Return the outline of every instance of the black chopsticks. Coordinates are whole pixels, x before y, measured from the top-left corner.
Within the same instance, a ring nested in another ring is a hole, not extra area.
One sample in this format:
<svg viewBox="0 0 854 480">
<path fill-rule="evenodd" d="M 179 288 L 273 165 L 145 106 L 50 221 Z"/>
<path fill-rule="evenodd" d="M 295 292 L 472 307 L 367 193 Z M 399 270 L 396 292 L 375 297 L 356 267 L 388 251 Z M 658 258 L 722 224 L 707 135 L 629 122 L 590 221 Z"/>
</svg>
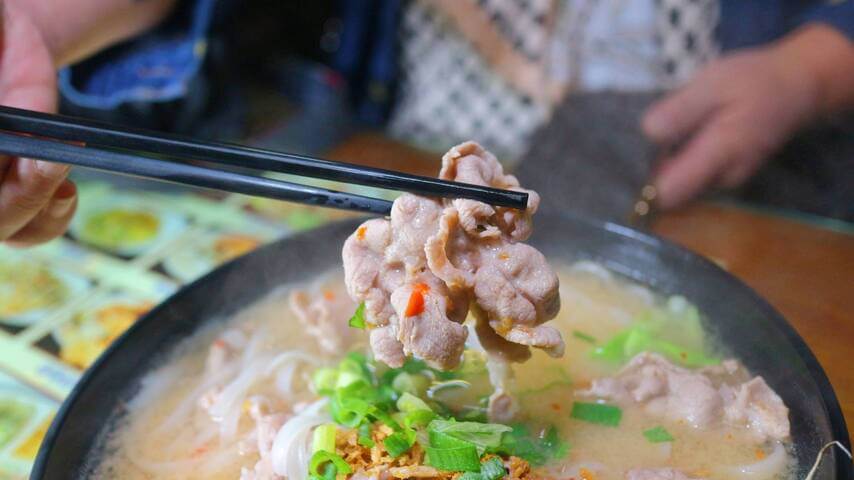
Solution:
<svg viewBox="0 0 854 480">
<path fill-rule="evenodd" d="M 199 187 L 340 209 L 382 214 L 390 213 L 392 205 L 390 201 L 259 177 L 139 156 L 130 155 L 115 151 L 94 149 L 55 141 L 0 132 L 0 152 L 10 155 L 34 158 L 73 165 Z"/>
<path fill-rule="evenodd" d="M 447 181 L 298 155 L 223 143 L 197 141 L 180 136 L 111 125 L 86 119 L 28 111 L 0 105 L 0 130 L 46 138 L 35 138 L 4 134 L 0 138 L 0 153 L 19 155 L 179 183 L 335 208 L 388 214 L 391 202 L 366 197 L 186 164 L 180 161 L 189 159 L 215 164 L 223 164 L 258 170 L 266 170 L 409 192 L 427 196 L 475 199 L 493 205 L 523 208 L 527 207 L 527 193 Z M 62 142 L 84 143 L 85 147 L 70 145 Z"/>
</svg>

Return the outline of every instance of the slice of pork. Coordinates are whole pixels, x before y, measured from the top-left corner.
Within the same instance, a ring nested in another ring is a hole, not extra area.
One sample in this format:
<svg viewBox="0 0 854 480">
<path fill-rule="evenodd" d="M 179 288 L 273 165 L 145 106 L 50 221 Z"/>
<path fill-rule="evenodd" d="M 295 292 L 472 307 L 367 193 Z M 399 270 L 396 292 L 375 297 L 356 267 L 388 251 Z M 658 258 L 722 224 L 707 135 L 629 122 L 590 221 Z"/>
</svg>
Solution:
<svg viewBox="0 0 854 480">
<path fill-rule="evenodd" d="M 790 427 L 787 409 L 777 394 L 770 389 L 760 376 L 743 383 L 732 385 L 720 378 L 721 371 L 703 370 L 694 371 L 674 365 L 664 357 L 655 353 L 643 352 L 633 358 L 617 375 L 594 380 L 590 389 L 578 393 L 582 395 L 608 399 L 620 404 L 640 404 L 649 414 L 677 421 L 682 420 L 697 428 L 706 428 L 720 425 L 722 421 L 734 426 L 746 428 L 761 442 L 769 439 L 782 440 L 789 436 Z M 730 368 L 734 373 L 739 369 Z"/>
<path fill-rule="evenodd" d="M 351 340 L 351 330 L 344 327 L 343 323 L 353 312 L 356 306 L 350 298 L 344 292 L 329 288 L 321 288 L 309 290 L 297 289 L 292 292 L 289 297 L 289 305 L 307 332 L 313 337 L 324 352 L 334 354 L 346 350 Z"/>
<path fill-rule="evenodd" d="M 472 304 L 477 310 L 485 323 L 502 341 L 487 340 L 482 343 L 487 350 L 511 361 L 526 360 L 529 356 L 528 347 L 540 348 L 555 357 L 563 354 L 564 343 L 558 331 L 542 324 L 555 317 L 559 309 L 558 279 L 538 250 L 522 243 L 531 233 L 531 217 L 538 207 L 539 199 L 535 192 L 523 190 L 514 176 L 505 174 L 495 157 L 474 142 L 467 142 L 453 148 L 444 156 L 440 178 L 529 192 L 529 202 L 525 210 L 497 207 L 466 199 L 440 200 L 405 194 L 394 202 L 390 220 L 376 219 L 364 223 L 346 241 L 342 253 L 348 292 L 355 301 L 365 303 L 365 312 L 375 357 L 392 366 L 400 366 L 407 355 L 417 355 L 434 367 L 447 370 L 458 366 L 468 332 L 462 325 Z M 411 301 L 425 283 L 431 288 L 423 296 L 423 309 L 408 310 Z"/>
</svg>

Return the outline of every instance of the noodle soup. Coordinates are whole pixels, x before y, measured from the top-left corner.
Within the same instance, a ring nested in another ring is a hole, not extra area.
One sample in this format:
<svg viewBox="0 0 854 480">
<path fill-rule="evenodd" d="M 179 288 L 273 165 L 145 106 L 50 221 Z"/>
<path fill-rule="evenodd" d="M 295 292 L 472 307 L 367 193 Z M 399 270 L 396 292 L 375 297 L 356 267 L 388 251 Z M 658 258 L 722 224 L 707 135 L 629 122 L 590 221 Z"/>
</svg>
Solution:
<svg viewBox="0 0 854 480">
<path fill-rule="evenodd" d="M 526 363 L 512 364 L 512 375 L 505 386 L 514 411 L 498 434 L 503 445 L 485 454 L 501 460 L 507 468 L 500 475 L 512 478 L 640 479 L 671 478 L 791 478 L 793 458 L 790 440 L 752 417 L 741 422 L 733 410 L 743 392 L 761 383 L 735 361 L 727 360 L 726 349 L 703 330 L 696 309 L 681 297 L 663 298 L 645 288 L 617 277 L 596 264 L 585 262 L 559 269 L 562 309 L 553 323 L 567 341 L 564 358 L 556 359 L 536 350 Z M 148 375 L 116 428 L 106 440 L 106 454 L 92 476 L 96 478 L 150 479 L 307 479 L 319 428 L 332 422 L 334 398 L 322 393 L 323 373 L 338 369 L 350 352 L 367 352 L 365 333 L 345 327 L 356 306 L 347 298 L 337 273 L 298 290 L 280 289 L 224 323 L 214 324 L 183 344 L 162 367 Z M 486 400 L 491 393 L 489 361 L 475 342 L 467 347 L 461 367 L 447 375 L 423 367 L 392 371 L 394 379 L 387 384 L 399 398 L 409 392 L 448 424 L 487 423 Z M 350 465 L 351 478 L 459 478 L 463 474 L 432 469 L 433 456 L 418 461 L 413 449 L 392 461 L 386 451 L 376 455 L 361 443 L 386 439 L 397 432 L 379 423 L 366 441 L 359 430 L 338 426 L 335 449 Z M 683 381 L 697 383 L 718 395 L 709 405 L 710 418 L 671 402 L 695 396 L 678 396 Z M 669 393 L 639 397 L 637 375 L 652 371 L 669 382 Z M 366 359 L 364 364 L 375 379 L 390 378 L 388 368 Z M 298 316 L 330 319 L 333 326 L 299 323 Z M 425 441 L 430 424 L 415 429 L 414 448 Z M 403 409 L 398 401 L 397 423 L 404 425 Z M 515 450 L 504 448 L 504 441 L 515 438 Z"/>
</svg>

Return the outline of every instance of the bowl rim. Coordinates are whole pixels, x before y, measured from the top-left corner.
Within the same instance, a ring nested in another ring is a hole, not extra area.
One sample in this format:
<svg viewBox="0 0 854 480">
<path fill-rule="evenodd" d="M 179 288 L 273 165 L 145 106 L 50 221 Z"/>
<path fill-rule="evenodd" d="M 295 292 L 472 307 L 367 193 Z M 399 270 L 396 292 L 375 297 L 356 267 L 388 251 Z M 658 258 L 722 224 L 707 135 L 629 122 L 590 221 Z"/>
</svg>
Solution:
<svg viewBox="0 0 854 480">
<path fill-rule="evenodd" d="M 668 250 L 677 255 L 681 261 L 692 262 L 716 275 L 723 277 L 726 281 L 743 290 L 766 316 L 771 319 L 797 353 L 806 366 L 820 393 L 828 418 L 831 432 L 834 438 L 851 450 L 849 432 L 836 394 L 825 371 L 806 342 L 783 315 L 750 286 L 709 259 L 683 246 L 659 236 L 617 223 L 594 219 L 570 213 L 540 215 L 540 220 L 551 216 L 597 229 L 602 229 L 613 234 L 639 242 L 653 248 Z M 294 239 L 320 233 L 327 229 L 340 228 L 342 224 L 350 223 L 355 226 L 370 216 L 330 222 L 322 226 L 277 239 L 253 251 L 229 261 L 179 289 L 138 320 L 112 343 L 83 374 L 62 403 L 42 441 L 30 473 L 29 479 L 43 479 L 51 451 L 58 447 L 57 439 L 63 427 L 70 417 L 70 411 L 103 365 L 109 362 L 136 331 L 142 328 L 143 323 L 154 321 L 173 301 L 207 283 L 210 277 L 220 275 L 239 266 L 247 256 L 260 255 Z M 854 478 L 854 465 L 842 455 L 835 454 L 838 478 Z"/>
</svg>

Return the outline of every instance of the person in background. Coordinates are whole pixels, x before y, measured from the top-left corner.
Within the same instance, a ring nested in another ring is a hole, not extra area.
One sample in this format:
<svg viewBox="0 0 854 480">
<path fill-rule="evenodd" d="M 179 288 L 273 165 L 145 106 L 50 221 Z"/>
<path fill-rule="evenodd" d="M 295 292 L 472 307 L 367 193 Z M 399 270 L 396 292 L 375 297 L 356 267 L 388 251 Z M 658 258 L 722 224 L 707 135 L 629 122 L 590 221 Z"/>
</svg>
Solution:
<svg viewBox="0 0 854 480">
<path fill-rule="evenodd" d="M 643 116 L 642 128 L 651 139 L 671 149 L 656 175 L 660 207 L 677 207 L 712 185 L 731 187 L 744 181 L 799 128 L 823 116 L 854 108 L 854 2 L 775 0 L 744 2 L 740 0 L 498 0 L 464 1 L 442 0 L 340 2 L 336 11 L 344 21 L 340 44 L 331 62 L 350 81 L 353 92 L 364 92 L 356 110 L 384 118 L 389 134 L 418 145 L 449 145 L 473 137 L 511 159 L 524 151 L 531 134 L 566 96 L 581 91 L 674 89 Z M 91 109 L 110 110 L 128 102 L 165 102 L 188 94 L 192 77 L 198 73 L 208 46 L 205 40 L 217 4 L 235 2 L 210 0 L 1 0 L 3 29 L 0 50 L 0 104 L 45 111 L 56 110 L 57 80 L 67 102 Z M 73 214 L 76 198 L 65 167 L 28 159 L 0 159 L 0 240 L 14 245 L 32 245 L 62 234 Z M 95 55 L 107 47 L 132 38 L 126 49 L 119 45 Z M 399 82 L 398 95 L 389 95 L 389 87 Z M 239 9 L 251 9 L 254 2 L 236 3 Z M 375 112 L 391 111 L 387 119 Z"/>
</svg>

